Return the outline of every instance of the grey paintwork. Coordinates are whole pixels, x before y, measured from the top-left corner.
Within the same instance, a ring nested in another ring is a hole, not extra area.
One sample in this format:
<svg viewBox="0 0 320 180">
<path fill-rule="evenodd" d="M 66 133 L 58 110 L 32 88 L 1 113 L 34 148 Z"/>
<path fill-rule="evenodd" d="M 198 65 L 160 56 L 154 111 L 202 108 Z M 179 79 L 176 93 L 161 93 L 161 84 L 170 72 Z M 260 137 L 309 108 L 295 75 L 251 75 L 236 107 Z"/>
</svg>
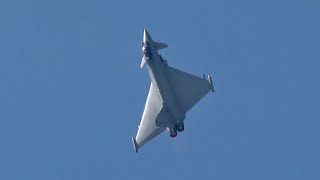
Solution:
<svg viewBox="0 0 320 180">
<path fill-rule="evenodd" d="M 157 51 L 168 46 L 166 44 L 153 41 L 148 32 L 144 28 L 142 48 L 144 54 L 141 63 L 141 69 L 146 64 L 148 68 L 151 81 L 149 92 L 139 127 L 136 138 L 132 137 L 133 144 L 136 151 L 143 145 L 162 132 L 166 129 L 176 132 L 177 124 L 182 126 L 184 121 L 186 112 L 192 108 L 196 103 L 210 91 L 214 91 L 211 78 L 209 75 L 207 80 L 193 75 L 171 67 L 168 65 L 167 61 L 162 58 Z"/>
</svg>

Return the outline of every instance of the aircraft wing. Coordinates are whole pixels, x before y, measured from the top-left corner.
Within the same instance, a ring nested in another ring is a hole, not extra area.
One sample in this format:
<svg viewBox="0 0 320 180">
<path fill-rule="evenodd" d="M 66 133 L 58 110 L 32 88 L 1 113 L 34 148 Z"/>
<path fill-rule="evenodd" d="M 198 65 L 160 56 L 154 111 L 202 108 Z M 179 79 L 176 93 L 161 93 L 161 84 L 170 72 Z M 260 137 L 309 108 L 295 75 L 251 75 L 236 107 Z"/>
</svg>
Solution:
<svg viewBox="0 0 320 180">
<path fill-rule="evenodd" d="M 162 132 L 166 129 L 165 124 L 165 122 L 169 120 L 169 115 L 165 110 L 165 108 L 163 108 L 163 100 L 158 89 L 157 85 L 153 82 L 152 81 L 150 87 L 149 91 L 144 110 L 142 117 L 137 134 L 136 138 L 132 138 L 135 149 L 137 151 L 139 147 L 140 147 Z"/>
<path fill-rule="evenodd" d="M 180 104 L 185 112 L 189 111 L 197 102 L 205 96 L 208 92 L 213 90 L 212 81 L 210 77 L 209 76 L 209 81 L 203 78 L 198 77 L 183 71 L 168 66 L 171 86 L 172 86 L 176 96 L 179 100 Z"/>
</svg>

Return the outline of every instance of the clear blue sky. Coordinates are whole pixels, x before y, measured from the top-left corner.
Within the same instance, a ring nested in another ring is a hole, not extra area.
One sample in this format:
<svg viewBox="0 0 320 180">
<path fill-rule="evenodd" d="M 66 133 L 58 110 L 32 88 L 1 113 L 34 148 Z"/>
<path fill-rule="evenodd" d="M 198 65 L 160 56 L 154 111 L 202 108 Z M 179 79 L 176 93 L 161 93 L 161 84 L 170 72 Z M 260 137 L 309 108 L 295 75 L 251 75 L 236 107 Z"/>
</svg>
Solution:
<svg viewBox="0 0 320 180">
<path fill-rule="evenodd" d="M 168 0 L 156 1 L 146 0 L 126 1 L 30 0 L 1 0 L 0 5 L 0 180 L 51 180 L 158 179 L 174 179 L 275 180 L 316 180 L 320 179 L 320 44 L 320 0 L 281 0 L 259 1 L 255 0 L 199 1 L 174 1 Z M 215 75 L 216 93 L 208 95 L 187 114 L 184 132 L 175 139 L 170 139 L 168 133 L 164 133 L 142 148 L 138 155 L 134 151 L 129 137 L 135 136 L 143 109 L 150 81 L 146 69 L 139 68 L 142 55 L 140 43 L 144 26 L 148 29 L 154 40 L 167 43 L 170 47 L 160 52 L 170 65 L 195 74 L 209 73 Z"/>
</svg>

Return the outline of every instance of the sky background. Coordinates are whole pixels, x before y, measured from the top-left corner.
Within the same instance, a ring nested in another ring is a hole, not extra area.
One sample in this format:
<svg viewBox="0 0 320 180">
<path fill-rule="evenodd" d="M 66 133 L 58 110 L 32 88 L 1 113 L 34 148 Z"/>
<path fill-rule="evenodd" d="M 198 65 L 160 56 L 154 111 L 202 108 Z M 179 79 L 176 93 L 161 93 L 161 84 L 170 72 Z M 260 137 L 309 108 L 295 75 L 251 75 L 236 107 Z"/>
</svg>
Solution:
<svg viewBox="0 0 320 180">
<path fill-rule="evenodd" d="M 162 179 L 285 180 L 320 180 L 320 24 L 320 0 L 270 0 L 180 1 L 164 0 L 160 1 L 144 0 L 129 1 L 75 0 L 0 0 L 0 180 L 52 180 L 157 179 Z M 214 75 L 216 93 L 210 93 L 188 113 L 185 123 L 185 131 L 173 139 L 165 132 L 141 148 L 139 153 L 135 154 L 130 137 L 135 135 L 143 110 L 150 82 L 146 68 L 140 70 L 142 33 L 145 26 L 155 41 L 167 43 L 170 47 L 160 52 L 169 65 L 200 76 L 204 73 Z"/>
</svg>

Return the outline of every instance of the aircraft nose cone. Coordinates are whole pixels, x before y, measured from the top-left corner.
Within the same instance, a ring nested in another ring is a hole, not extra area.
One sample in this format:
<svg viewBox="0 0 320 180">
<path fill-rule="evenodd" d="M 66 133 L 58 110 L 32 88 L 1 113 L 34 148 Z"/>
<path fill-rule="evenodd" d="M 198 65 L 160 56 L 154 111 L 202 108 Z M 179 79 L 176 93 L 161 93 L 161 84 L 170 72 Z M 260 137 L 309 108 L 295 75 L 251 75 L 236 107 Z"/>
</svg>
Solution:
<svg viewBox="0 0 320 180">
<path fill-rule="evenodd" d="M 143 42 L 145 42 L 151 39 L 150 35 L 149 34 L 146 29 L 144 29 L 143 36 Z"/>
</svg>

